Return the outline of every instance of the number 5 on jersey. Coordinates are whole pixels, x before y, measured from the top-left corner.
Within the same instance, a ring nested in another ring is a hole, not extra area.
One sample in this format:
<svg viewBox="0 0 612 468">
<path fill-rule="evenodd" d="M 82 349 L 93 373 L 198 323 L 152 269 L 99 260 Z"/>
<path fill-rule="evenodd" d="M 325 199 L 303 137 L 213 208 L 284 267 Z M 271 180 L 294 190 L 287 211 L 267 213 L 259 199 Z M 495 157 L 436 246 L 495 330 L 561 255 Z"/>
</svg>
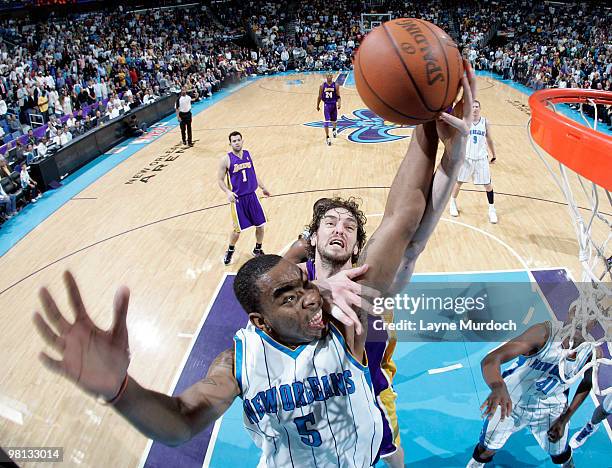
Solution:
<svg viewBox="0 0 612 468">
<path fill-rule="evenodd" d="M 298 432 L 302 437 L 301 438 L 302 442 L 307 445 L 313 447 L 318 447 L 322 444 L 322 440 L 320 434 L 317 430 L 308 429 L 307 423 L 315 424 L 314 413 L 310 413 L 305 416 L 294 418 L 294 422 L 296 425 Z"/>
</svg>

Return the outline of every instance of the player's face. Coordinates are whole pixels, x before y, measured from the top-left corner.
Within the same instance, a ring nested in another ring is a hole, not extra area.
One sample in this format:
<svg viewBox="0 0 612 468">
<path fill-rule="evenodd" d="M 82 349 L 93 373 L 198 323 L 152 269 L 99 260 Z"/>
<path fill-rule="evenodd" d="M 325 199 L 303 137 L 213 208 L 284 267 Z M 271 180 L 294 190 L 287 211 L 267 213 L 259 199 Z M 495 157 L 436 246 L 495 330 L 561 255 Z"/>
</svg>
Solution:
<svg viewBox="0 0 612 468">
<path fill-rule="evenodd" d="M 281 343 L 287 345 L 296 345 L 310 342 L 326 335 L 328 321 L 322 312 L 323 301 L 317 287 L 307 280 L 306 276 L 299 267 L 289 261 L 283 260 L 258 280 L 258 286 L 261 292 L 261 302 L 263 314 L 251 314 L 250 319 L 256 326 L 264 331 Z"/>
<path fill-rule="evenodd" d="M 476 120 L 477 119 L 480 117 L 480 105 L 478 102 L 474 102 L 473 105 L 473 116 Z"/>
<path fill-rule="evenodd" d="M 327 82 L 331 84 L 333 79 L 333 75 L 331 74 L 327 74 L 326 77 Z"/>
<path fill-rule="evenodd" d="M 316 249 L 323 260 L 335 263 L 345 263 L 350 261 L 352 255 L 357 252 L 357 221 L 349 211 L 343 208 L 334 208 L 327 211 L 321 220 L 318 230 L 311 240 L 312 244 Z"/>
<path fill-rule="evenodd" d="M 241 136 L 236 135 L 231 137 L 230 144 L 232 148 L 235 152 L 238 152 L 242 150 L 243 142 Z"/>
</svg>

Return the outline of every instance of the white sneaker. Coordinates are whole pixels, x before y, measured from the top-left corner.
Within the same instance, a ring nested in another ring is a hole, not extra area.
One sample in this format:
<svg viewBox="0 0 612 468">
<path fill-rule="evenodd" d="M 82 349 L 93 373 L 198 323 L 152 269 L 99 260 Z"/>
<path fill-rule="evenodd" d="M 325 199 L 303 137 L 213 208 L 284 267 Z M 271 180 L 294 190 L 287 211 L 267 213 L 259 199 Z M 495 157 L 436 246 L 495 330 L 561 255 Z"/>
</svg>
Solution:
<svg viewBox="0 0 612 468">
<path fill-rule="evenodd" d="M 331 141 L 329 137 L 327 137 L 326 140 L 327 145 L 330 146 L 331 146 L 332 142 L 331 144 Z"/>
<path fill-rule="evenodd" d="M 333 130 L 333 138 L 336 138 L 337 136 L 337 131 L 335 130 Z"/>
<path fill-rule="evenodd" d="M 456 199 L 451 198 L 450 201 L 449 211 L 451 216 L 456 217 L 460 216 L 459 215 L 459 214 L 455 200 Z"/>
<path fill-rule="evenodd" d="M 569 443 L 570 446 L 573 450 L 583 445 L 590 436 L 598 430 L 600 424 L 593 425 L 590 420 L 584 427 L 573 435 Z"/>
<path fill-rule="evenodd" d="M 493 224 L 497 224 L 498 220 L 495 208 L 493 207 L 495 206 L 489 206 L 489 214 L 488 212 L 489 221 Z"/>
</svg>

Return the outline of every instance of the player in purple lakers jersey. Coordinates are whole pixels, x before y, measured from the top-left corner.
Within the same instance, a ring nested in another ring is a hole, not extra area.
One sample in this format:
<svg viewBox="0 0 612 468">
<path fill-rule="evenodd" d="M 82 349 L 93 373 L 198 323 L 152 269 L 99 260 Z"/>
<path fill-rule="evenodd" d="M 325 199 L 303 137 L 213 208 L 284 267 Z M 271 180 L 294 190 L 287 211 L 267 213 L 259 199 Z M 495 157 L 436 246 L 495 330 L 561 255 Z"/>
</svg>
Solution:
<svg viewBox="0 0 612 468">
<path fill-rule="evenodd" d="M 270 192 L 266 189 L 260 179 L 258 180 L 250 153 L 242 148 L 243 144 L 242 135 L 236 131 L 232 131 L 229 136 L 230 145 L 232 150 L 221 158 L 218 171 L 218 182 L 219 186 L 227 196 L 230 203 L 234 227 L 230 235 L 229 246 L 224 256 L 223 263 L 228 266 L 231 262 L 235 249 L 235 245 L 239 238 L 241 231 L 254 226 L 256 227 L 256 245 L 252 252 L 254 256 L 263 255 L 262 245 L 264 234 L 264 226 L 266 219 L 264 212 L 256 193 L 257 187 L 261 188 L 264 196 L 270 196 Z"/>
<path fill-rule="evenodd" d="M 324 112 L 325 122 L 324 126 L 326 137 L 326 143 L 331 146 L 331 141 L 329 135 L 329 124 L 331 121 L 333 128 L 333 137 L 336 138 L 337 134 L 337 112 L 341 107 L 341 99 L 338 84 L 333 81 L 333 73 L 327 73 L 326 77 L 326 81 L 321 84 L 317 101 L 317 111 L 320 111 L 320 104 L 322 100 L 324 103 Z"/>
</svg>

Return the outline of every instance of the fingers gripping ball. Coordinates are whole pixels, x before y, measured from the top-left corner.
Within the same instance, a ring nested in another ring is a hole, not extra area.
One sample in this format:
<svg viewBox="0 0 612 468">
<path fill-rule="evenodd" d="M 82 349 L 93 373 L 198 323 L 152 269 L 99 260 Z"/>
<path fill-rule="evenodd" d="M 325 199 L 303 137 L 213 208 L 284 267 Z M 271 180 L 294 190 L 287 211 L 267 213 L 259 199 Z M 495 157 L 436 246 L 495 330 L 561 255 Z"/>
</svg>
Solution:
<svg viewBox="0 0 612 468">
<path fill-rule="evenodd" d="M 384 23 L 370 32 L 359 47 L 354 60 L 354 70 L 357 89 L 365 104 L 374 112 L 384 119 L 400 124 L 415 125 L 435 119 L 438 113 L 451 106 L 458 92 L 463 74 L 463 63 L 457 46 L 450 37 L 441 29 L 429 22 L 413 18 L 401 18 Z"/>
</svg>

